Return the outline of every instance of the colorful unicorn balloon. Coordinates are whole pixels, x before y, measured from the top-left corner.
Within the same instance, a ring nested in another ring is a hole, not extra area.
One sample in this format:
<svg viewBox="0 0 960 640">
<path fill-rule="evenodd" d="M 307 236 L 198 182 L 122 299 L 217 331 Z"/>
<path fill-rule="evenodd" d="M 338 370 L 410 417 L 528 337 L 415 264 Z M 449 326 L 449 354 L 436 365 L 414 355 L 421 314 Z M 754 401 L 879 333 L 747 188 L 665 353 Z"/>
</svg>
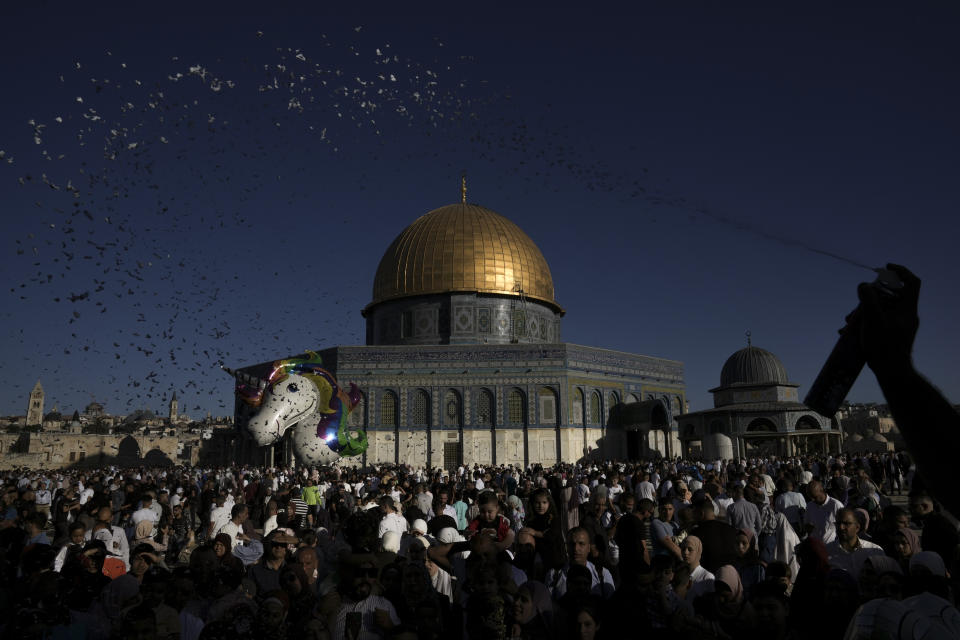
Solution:
<svg viewBox="0 0 960 640">
<path fill-rule="evenodd" d="M 246 426 L 246 430 L 260 447 L 278 442 L 289 428 L 294 427 L 293 439 L 294 453 L 302 465 L 331 464 L 341 457 L 357 456 L 363 453 L 368 445 L 366 433 L 360 429 L 354 437 L 347 427 L 348 414 L 359 404 L 361 395 L 358 387 L 351 382 L 348 392 L 342 389 L 332 374 L 322 368 L 320 356 L 314 352 L 307 352 L 308 358 L 293 358 L 274 362 L 269 375 L 259 384 L 248 384 L 237 378 L 236 393 L 247 405 L 255 409 Z"/>
</svg>

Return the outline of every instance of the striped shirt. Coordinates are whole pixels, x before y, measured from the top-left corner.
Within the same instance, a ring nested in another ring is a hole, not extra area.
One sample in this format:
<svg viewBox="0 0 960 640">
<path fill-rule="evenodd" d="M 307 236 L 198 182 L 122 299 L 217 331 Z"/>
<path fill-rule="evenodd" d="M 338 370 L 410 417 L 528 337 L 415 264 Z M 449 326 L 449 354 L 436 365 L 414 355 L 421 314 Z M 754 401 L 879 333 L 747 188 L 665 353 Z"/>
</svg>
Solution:
<svg viewBox="0 0 960 640">
<path fill-rule="evenodd" d="M 345 601 L 341 606 L 337 614 L 332 634 L 333 638 L 346 638 L 346 624 L 349 613 L 361 613 L 361 629 L 355 640 L 377 640 L 387 636 L 375 622 L 374 613 L 378 608 L 386 611 L 394 625 L 400 625 L 400 620 L 392 604 L 385 598 L 376 595 L 372 595 L 359 602 L 353 602 Z"/>
</svg>

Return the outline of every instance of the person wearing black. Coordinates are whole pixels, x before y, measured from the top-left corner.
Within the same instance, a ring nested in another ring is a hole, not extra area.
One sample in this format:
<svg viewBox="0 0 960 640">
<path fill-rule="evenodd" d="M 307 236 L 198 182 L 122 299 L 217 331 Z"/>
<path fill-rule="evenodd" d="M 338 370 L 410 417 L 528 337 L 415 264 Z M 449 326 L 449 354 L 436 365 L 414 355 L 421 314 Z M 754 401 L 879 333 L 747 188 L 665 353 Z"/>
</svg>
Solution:
<svg viewBox="0 0 960 640">
<path fill-rule="evenodd" d="M 738 541 L 737 537 L 738 531 L 728 523 L 716 520 L 712 500 L 701 500 L 694 508 L 699 521 L 690 533 L 701 539 L 703 546 L 703 551 L 700 563 L 707 571 L 714 573 L 723 565 L 735 565 L 738 559 L 737 549 Z"/>
</svg>

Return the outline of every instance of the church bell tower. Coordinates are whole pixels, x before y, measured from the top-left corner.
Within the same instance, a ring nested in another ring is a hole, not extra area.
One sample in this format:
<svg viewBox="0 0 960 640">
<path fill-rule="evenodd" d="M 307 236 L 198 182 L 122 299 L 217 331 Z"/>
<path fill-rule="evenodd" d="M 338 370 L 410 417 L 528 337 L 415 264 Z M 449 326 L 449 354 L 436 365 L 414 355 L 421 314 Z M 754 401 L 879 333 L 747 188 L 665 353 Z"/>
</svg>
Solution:
<svg viewBox="0 0 960 640">
<path fill-rule="evenodd" d="M 44 391 L 39 380 L 38 380 L 30 394 L 27 414 L 26 419 L 26 426 L 30 426 L 41 425 L 43 421 L 44 395 Z"/>
</svg>

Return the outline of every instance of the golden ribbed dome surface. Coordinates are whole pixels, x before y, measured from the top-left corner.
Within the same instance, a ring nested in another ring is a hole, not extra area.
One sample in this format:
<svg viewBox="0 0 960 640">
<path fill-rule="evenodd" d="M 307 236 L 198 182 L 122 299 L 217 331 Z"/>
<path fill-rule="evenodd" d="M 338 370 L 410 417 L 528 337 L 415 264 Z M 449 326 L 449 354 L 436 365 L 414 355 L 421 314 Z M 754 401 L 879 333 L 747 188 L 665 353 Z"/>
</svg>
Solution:
<svg viewBox="0 0 960 640">
<path fill-rule="evenodd" d="M 420 217 L 397 236 L 380 261 L 374 281 L 373 303 L 408 296 L 455 292 L 471 292 L 513 295 L 520 295 L 545 302 L 559 309 L 554 299 L 554 287 L 548 264 L 537 246 L 518 226 L 498 213 L 477 205 L 458 203 L 436 209 Z"/>
</svg>

